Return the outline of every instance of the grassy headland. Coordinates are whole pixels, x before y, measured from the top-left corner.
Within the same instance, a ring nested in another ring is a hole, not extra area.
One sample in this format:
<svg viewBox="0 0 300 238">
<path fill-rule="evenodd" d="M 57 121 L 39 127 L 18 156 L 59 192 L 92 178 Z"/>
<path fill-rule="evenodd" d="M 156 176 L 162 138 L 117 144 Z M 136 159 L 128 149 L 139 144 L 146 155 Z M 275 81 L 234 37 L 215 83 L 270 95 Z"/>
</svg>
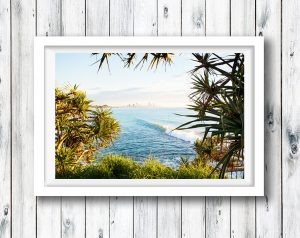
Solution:
<svg viewBox="0 0 300 238">
<path fill-rule="evenodd" d="M 64 173 L 56 173 L 56 178 L 71 179 L 194 179 L 215 178 L 219 177 L 217 173 L 211 174 L 214 168 L 201 161 L 194 162 L 182 161 L 177 168 L 172 168 L 163 164 L 151 156 L 142 163 L 135 162 L 132 158 L 118 155 L 111 154 L 103 157 L 99 160 L 93 163 L 85 165 L 78 165 L 69 170 L 65 170 Z"/>
</svg>

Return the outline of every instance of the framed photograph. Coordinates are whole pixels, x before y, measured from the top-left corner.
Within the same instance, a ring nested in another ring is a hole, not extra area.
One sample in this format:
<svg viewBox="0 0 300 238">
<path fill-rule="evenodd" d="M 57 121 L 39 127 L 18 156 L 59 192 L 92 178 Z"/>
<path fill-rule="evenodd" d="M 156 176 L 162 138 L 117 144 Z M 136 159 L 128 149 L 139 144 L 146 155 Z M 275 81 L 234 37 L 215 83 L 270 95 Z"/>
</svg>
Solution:
<svg viewBox="0 0 300 238">
<path fill-rule="evenodd" d="M 264 65 L 263 54 L 264 50 L 262 37 L 36 37 L 34 52 L 34 83 L 34 190 L 36 196 L 264 196 Z"/>
</svg>

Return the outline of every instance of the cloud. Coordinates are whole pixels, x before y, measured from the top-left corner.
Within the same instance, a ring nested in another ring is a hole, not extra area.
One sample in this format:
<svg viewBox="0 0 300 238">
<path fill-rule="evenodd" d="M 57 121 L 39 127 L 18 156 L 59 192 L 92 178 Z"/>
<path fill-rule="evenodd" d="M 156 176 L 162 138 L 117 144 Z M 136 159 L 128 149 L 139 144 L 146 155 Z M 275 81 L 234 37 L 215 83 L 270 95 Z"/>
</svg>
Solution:
<svg viewBox="0 0 300 238">
<path fill-rule="evenodd" d="M 189 91 L 180 89 L 182 90 L 177 89 L 172 91 L 170 90 L 155 90 L 143 88 L 130 88 L 132 89 L 118 90 L 110 90 L 98 92 L 97 94 L 91 95 L 91 99 L 96 103 L 102 104 L 106 104 L 112 106 L 125 106 L 129 104 L 133 104 L 146 105 L 150 104 L 158 106 L 167 106 L 174 107 L 178 106 L 178 107 L 187 105 L 189 101 L 188 97 Z"/>
</svg>

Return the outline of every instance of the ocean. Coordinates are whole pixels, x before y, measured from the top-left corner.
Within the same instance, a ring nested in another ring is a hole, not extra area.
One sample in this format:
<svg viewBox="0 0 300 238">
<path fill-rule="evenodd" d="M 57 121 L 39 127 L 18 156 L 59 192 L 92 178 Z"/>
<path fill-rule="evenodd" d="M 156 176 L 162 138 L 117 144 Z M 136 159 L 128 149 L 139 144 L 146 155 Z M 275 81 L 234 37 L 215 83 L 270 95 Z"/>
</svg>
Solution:
<svg viewBox="0 0 300 238">
<path fill-rule="evenodd" d="M 173 167 L 177 166 L 180 160 L 180 157 L 184 157 L 190 159 L 194 158 L 195 154 L 193 147 L 194 141 L 201 136 L 201 131 L 193 129 L 193 130 L 172 130 L 191 119 L 186 117 L 175 115 L 178 114 L 191 114 L 190 110 L 183 108 L 133 108 L 112 108 L 113 117 L 117 119 L 121 126 L 121 133 L 111 146 L 99 152 L 99 156 L 107 154 L 116 154 L 129 156 L 139 163 L 150 156 L 152 156 L 169 166 Z"/>
</svg>

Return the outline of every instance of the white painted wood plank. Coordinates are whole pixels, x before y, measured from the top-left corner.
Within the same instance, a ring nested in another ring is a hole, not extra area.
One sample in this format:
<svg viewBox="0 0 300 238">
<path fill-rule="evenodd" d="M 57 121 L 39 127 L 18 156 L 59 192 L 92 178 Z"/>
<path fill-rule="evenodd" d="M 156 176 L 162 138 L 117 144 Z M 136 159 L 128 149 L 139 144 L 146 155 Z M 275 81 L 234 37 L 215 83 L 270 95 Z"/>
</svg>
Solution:
<svg viewBox="0 0 300 238">
<path fill-rule="evenodd" d="M 134 0 L 134 35 L 137 36 L 156 36 L 157 34 L 157 1 L 155 0 Z"/>
<path fill-rule="evenodd" d="M 38 238 L 50 238 L 61 237 L 61 197 L 37 197 L 37 222 L 36 226 Z M 38 0 L 37 3 L 37 36 L 57 36 L 61 34 L 61 5 L 59 0 L 48 1 L 44 0 Z"/>
<path fill-rule="evenodd" d="M 134 199 L 134 237 L 137 238 L 156 238 L 157 236 L 157 204 L 158 198 L 156 197 L 137 197 L 135 198 Z"/>
<path fill-rule="evenodd" d="M 252 197 L 232 197 L 231 204 L 231 237 L 234 238 L 244 237 L 247 238 L 255 237 L 255 199 Z"/>
<path fill-rule="evenodd" d="M 0 33 L 0 238 L 6 238 L 10 237 L 11 223 L 11 193 L 10 189 L 11 183 L 10 179 L 11 167 L 11 98 L 11 93 L 10 60 L 10 1 L 0 1 L 0 26 L 1 24 Z"/>
<path fill-rule="evenodd" d="M 231 238 L 242 237 L 255 237 L 255 198 L 251 197 L 231 197 Z M 249 0 L 242 0 L 244 1 L 236 0 L 231 0 L 231 35 L 236 36 L 255 36 L 255 1 Z"/>
<path fill-rule="evenodd" d="M 107 238 L 109 237 L 109 197 L 87 197 L 86 200 L 86 237 L 90 237 Z"/>
<path fill-rule="evenodd" d="M 62 237 L 65 238 L 69 237 L 76 238 L 81 238 L 85 237 L 85 197 L 62 197 L 62 217 L 61 221 L 62 231 Z M 85 0 L 62 0 L 62 34 L 65 36 L 85 36 Z"/>
<path fill-rule="evenodd" d="M 132 238 L 133 236 L 133 198 L 131 197 L 111 197 L 110 200 L 110 238 Z"/>
<path fill-rule="evenodd" d="M 228 36 L 230 33 L 230 0 L 208 0 L 210 1 L 206 1 L 206 35 L 209 36 Z"/>
<path fill-rule="evenodd" d="M 134 25 L 133 20 L 133 0 L 110 0 L 110 35 L 113 36 L 132 36 L 133 34 L 133 29 Z"/>
<path fill-rule="evenodd" d="M 109 0 L 93 1 L 95 0 L 86 0 L 86 35 L 89 36 L 108 36 L 109 34 Z"/>
<path fill-rule="evenodd" d="M 197 36 L 197 35 L 201 36 L 205 35 L 205 0 L 183 0 L 182 3 L 182 35 L 187 36 Z"/>
<path fill-rule="evenodd" d="M 256 35 L 264 35 L 265 43 L 265 102 L 265 159 L 265 196 L 260 198 L 256 198 L 256 229 L 257 237 L 281 237 L 281 48 L 281 0 L 272 1 L 268 0 L 258 0 L 256 3 L 256 22 L 257 26 Z"/>
<path fill-rule="evenodd" d="M 299 186 L 300 174 L 299 151 L 300 125 L 299 121 L 300 111 L 299 91 L 300 87 L 300 67 L 299 63 L 300 57 L 300 48 L 299 44 L 300 34 L 300 15 L 299 13 L 300 5 L 299 1 L 294 0 L 290 1 L 283 1 L 282 16 L 282 106 L 282 163 L 282 175 L 283 223 L 283 237 L 300 237 L 300 216 L 299 212 L 300 206 L 300 191 Z"/>
<path fill-rule="evenodd" d="M 206 236 L 207 238 L 230 237 L 230 199 L 225 197 L 207 197 L 206 202 Z"/>
<path fill-rule="evenodd" d="M 206 202 L 206 237 L 230 237 L 230 198 L 226 197 L 207 197 Z M 230 34 L 230 0 L 211 0 L 206 2 L 206 35 L 211 36 L 225 36 Z"/>
<path fill-rule="evenodd" d="M 158 232 L 158 238 L 180 238 L 181 236 L 181 197 L 158 197 L 158 219 L 157 224 Z"/>
<path fill-rule="evenodd" d="M 158 35 L 161 36 L 176 36 L 181 35 L 181 0 L 158 0 Z"/>
<path fill-rule="evenodd" d="M 188 238 L 205 237 L 205 197 L 182 197 L 182 238 Z M 205 36 L 205 0 L 182 0 L 182 36 Z"/>
<path fill-rule="evenodd" d="M 206 220 L 205 211 L 206 213 L 205 206 L 205 197 L 183 197 L 182 200 L 182 238 L 192 238 L 205 237 L 205 218 Z"/>
<path fill-rule="evenodd" d="M 59 0 L 54 0 L 50 1 L 44 0 L 38 0 L 37 3 L 37 35 L 40 36 L 57 36 L 61 35 L 62 31 L 61 24 L 62 26 L 61 11 L 61 1 Z"/>
<path fill-rule="evenodd" d="M 84 197 L 63 197 L 62 200 L 62 229 L 62 238 L 84 238 L 85 236 L 85 208 Z"/>
<path fill-rule="evenodd" d="M 62 7 L 61 12 L 62 10 L 62 35 L 69 36 L 80 36 L 85 35 L 85 0 L 61 0 Z"/>
<path fill-rule="evenodd" d="M 255 34 L 255 1 L 251 0 L 231 0 L 231 35 L 236 36 L 254 36 Z"/>
<path fill-rule="evenodd" d="M 39 197 L 37 201 L 37 238 L 60 238 L 61 236 L 61 197 Z"/>
<path fill-rule="evenodd" d="M 11 0 L 11 19 L 12 29 L 11 33 L 12 67 L 12 154 L 12 231 L 12 237 L 36 237 L 36 199 L 33 194 L 33 38 L 35 35 L 35 0 L 29 0 L 25 1 Z"/>
</svg>

